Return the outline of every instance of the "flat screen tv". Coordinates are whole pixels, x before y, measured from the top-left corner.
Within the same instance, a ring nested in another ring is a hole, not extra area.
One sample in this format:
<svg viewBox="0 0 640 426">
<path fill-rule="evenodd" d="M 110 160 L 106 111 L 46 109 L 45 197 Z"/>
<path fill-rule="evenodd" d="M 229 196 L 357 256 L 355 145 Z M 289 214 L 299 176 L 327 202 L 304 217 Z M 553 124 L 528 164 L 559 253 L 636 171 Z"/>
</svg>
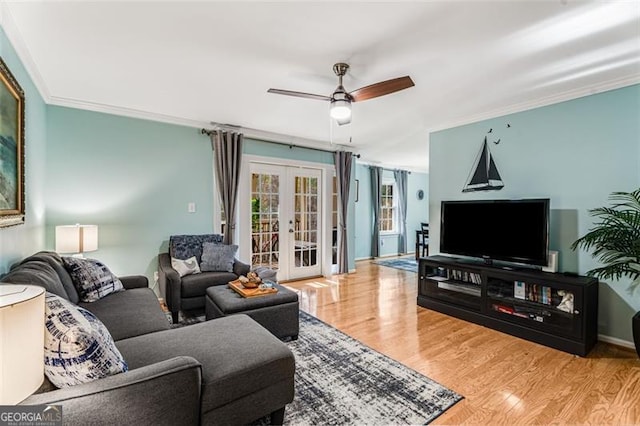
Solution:
<svg viewBox="0 0 640 426">
<path fill-rule="evenodd" d="M 494 260 L 541 266 L 547 266 L 548 260 L 549 199 L 521 199 L 513 200 L 442 201 L 441 210 L 440 249 L 442 253 L 482 258 L 489 264 Z"/>
</svg>

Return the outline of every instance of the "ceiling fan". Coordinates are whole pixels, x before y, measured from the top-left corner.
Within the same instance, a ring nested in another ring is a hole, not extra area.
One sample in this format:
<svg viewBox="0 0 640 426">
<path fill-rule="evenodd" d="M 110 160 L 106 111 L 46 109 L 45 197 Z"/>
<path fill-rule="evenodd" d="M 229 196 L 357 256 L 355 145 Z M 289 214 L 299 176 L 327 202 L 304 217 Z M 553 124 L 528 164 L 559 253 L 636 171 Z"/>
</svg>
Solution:
<svg viewBox="0 0 640 426">
<path fill-rule="evenodd" d="M 330 116 L 336 120 L 339 125 L 347 124 L 351 122 L 351 102 L 359 102 L 389 94 L 412 87 L 415 84 L 409 76 L 400 77 L 380 82 L 357 89 L 351 92 L 347 92 L 343 86 L 342 80 L 350 66 L 345 63 L 337 63 L 333 66 L 333 70 L 339 79 L 339 84 L 331 96 L 327 96 L 294 91 L 270 88 L 267 93 L 272 93 L 305 98 L 326 101 L 330 101 Z"/>
</svg>

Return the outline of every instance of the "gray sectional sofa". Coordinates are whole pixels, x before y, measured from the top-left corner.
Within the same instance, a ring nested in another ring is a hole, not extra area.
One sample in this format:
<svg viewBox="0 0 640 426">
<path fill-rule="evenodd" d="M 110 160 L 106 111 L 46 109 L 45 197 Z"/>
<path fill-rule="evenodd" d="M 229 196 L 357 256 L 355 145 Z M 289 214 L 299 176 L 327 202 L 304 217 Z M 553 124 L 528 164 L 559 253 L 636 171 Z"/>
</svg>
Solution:
<svg viewBox="0 0 640 426">
<path fill-rule="evenodd" d="M 285 406 L 293 400 L 295 361 L 292 353 L 286 345 L 246 315 L 236 315 L 179 328 L 172 329 L 145 277 L 141 276 L 119 277 L 126 290 L 110 294 L 96 302 L 82 303 L 59 254 L 44 251 L 32 255 L 13 267 L 0 281 L 8 283 L 38 285 L 92 312 L 105 324 L 129 367 L 129 371 L 79 385 L 58 389 L 46 380 L 39 391 L 20 404 L 58 404 L 63 406 L 63 420 L 65 424 L 210 425 L 234 425 L 247 424 L 270 414 L 272 423 L 279 424 L 283 419 Z"/>
</svg>

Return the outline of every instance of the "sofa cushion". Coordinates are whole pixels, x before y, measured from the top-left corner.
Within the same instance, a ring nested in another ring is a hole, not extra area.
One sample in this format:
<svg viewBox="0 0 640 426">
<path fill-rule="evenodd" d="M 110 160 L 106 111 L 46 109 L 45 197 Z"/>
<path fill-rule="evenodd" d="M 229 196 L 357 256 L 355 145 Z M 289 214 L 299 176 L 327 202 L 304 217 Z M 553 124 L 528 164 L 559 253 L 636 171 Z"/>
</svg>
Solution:
<svg viewBox="0 0 640 426">
<path fill-rule="evenodd" d="M 183 260 L 181 259 L 171 258 L 171 265 L 178 273 L 181 278 L 187 275 L 199 273 L 201 272 L 198 262 L 195 256 L 191 257 L 191 258 Z"/>
<path fill-rule="evenodd" d="M 114 275 L 104 263 L 94 259 L 89 259 L 69 257 L 62 257 L 63 263 L 69 273 L 78 292 L 81 302 L 94 302 L 114 292 L 122 291 L 124 288 L 121 281 Z"/>
<path fill-rule="evenodd" d="M 0 280 L 1 282 L 17 284 L 24 284 L 37 285 L 42 287 L 48 292 L 69 300 L 69 297 L 65 288 L 54 268 L 46 262 L 41 260 L 34 260 L 27 263 L 23 263 L 14 268 Z"/>
<path fill-rule="evenodd" d="M 203 375 L 202 414 L 216 408 L 282 381 L 292 378 L 295 370 L 295 359 L 288 346 L 246 315 L 238 314 L 176 329 L 123 340 L 116 343 L 131 369 L 139 368 L 150 364 L 183 355 L 191 356 L 203 364 Z"/>
<path fill-rule="evenodd" d="M 64 288 L 67 297 L 61 296 L 75 304 L 80 300 L 70 275 L 64 266 L 62 258 L 58 253 L 51 251 L 41 251 L 24 259 L 20 263 L 21 265 L 30 264 L 34 261 L 43 261 L 50 265 L 57 275 Z"/>
<path fill-rule="evenodd" d="M 80 306 L 90 311 L 98 317 L 108 329 L 115 341 L 131 337 L 168 329 L 170 325 L 166 316 L 162 310 L 158 300 L 152 289 L 146 287 L 126 290 L 122 292 L 113 293 L 106 297 L 95 302 L 85 303 L 80 302 Z"/>
<path fill-rule="evenodd" d="M 66 387 L 89 382 L 105 377 L 127 371 L 128 367 L 107 329 L 92 313 L 52 293 L 47 293 L 45 309 L 45 374 L 50 381 L 58 387 Z"/>
<path fill-rule="evenodd" d="M 203 249 L 202 260 L 200 266 L 201 271 L 224 272 L 233 272 L 233 270 L 235 255 L 238 249 L 238 245 L 231 245 L 212 243 L 203 243 Z"/>
<path fill-rule="evenodd" d="M 223 243 L 223 236 L 218 234 L 202 234 L 200 235 L 176 235 L 170 236 L 169 247 L 169 253 L 172 258 L 183 259 L 183 260 L 195 256 L 199 264 L 201 263 L 202 251 L 202 246 L 204 242 L 219 243 Z"/>
<path fill-rule="evenodd" d="M 201 274 L 189 275 L 182 278 L 181 287 L 181 298 L 203 297 L 202 306 L 204 306 L 204 296 L 208 287 L 216 285 L 224 285 L 239 278 L 234 273 L 226 272 L 202 272 Z"/>
</svg>

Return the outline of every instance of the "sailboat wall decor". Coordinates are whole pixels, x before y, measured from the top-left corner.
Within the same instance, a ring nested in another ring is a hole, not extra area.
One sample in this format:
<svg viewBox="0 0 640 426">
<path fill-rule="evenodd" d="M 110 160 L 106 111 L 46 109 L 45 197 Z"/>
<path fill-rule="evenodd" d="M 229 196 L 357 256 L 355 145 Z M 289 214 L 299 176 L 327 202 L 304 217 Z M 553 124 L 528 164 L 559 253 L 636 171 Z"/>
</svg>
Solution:
<svg viewBox="0 0 640 426">
<path fill-rule="evenodd" d="M 503 188 L 504 184 L 500 176 L 488 146 L 486 135 L 482 147 L 477 157 L 466 184 L 462 191 L 463 192 L 485 191 L 492 190 L 499 190 Z"/>
</svg>

